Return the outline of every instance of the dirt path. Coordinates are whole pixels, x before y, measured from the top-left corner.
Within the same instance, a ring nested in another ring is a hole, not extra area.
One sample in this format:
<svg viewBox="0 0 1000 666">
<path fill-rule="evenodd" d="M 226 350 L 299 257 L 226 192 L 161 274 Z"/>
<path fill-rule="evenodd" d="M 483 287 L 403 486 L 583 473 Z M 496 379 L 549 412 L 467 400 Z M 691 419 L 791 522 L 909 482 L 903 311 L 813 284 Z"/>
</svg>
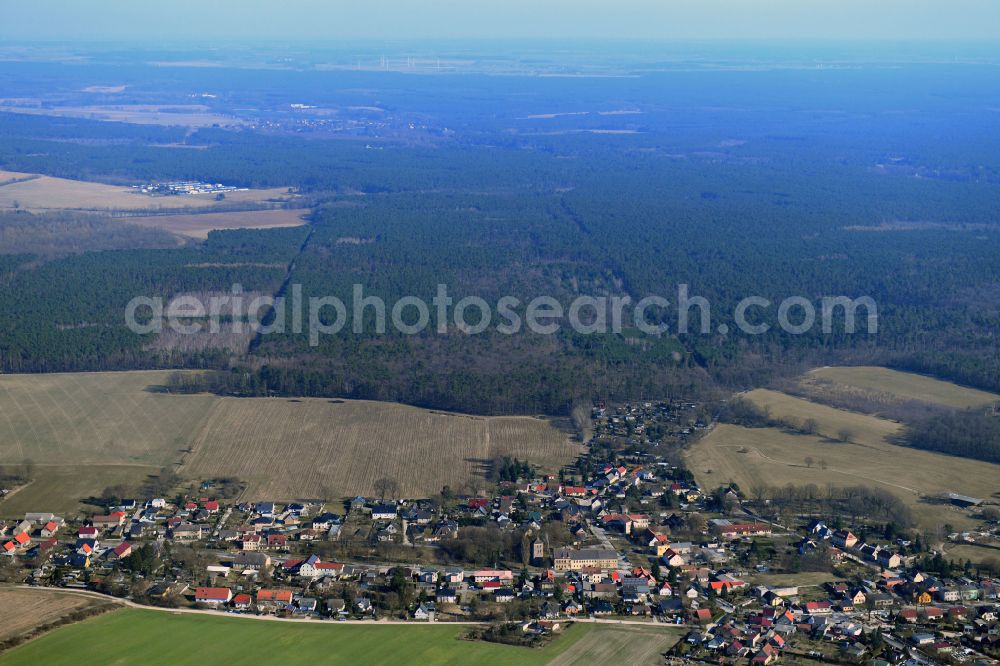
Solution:
<svg viewBox="0 0 1000 666">
<path fill-rule="evenodd" d="M 28 482 L 17 487 L 13 490 L 9 492 L 0 499 L 0 503 L 12 497 L 20 491 L 34 483 L 34 480 L 29 480 Z"/>
</svg>

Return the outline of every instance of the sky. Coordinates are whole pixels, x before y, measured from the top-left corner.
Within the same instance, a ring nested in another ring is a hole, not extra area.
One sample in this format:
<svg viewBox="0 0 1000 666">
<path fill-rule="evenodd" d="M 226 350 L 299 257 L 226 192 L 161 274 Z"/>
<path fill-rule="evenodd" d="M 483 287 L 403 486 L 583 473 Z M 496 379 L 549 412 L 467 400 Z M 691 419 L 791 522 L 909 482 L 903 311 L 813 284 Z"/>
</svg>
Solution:
<svg viewBox="0 0 1000 666">
<path fill-rule="evenodd" d="M 558 39 L 729 40 L 759 39 L 956 40 L 1000 40 L 1000 0 L 350 0 L 0 0 L 0 41 L 195 40 L 402 40 L 554 38 Z"/>
</svg>

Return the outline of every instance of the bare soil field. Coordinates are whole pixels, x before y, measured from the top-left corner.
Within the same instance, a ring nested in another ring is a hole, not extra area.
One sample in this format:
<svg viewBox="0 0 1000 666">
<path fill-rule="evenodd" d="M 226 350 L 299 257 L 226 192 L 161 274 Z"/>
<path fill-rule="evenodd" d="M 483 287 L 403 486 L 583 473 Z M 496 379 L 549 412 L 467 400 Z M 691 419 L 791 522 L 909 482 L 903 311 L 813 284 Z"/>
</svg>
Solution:
<svg viewBox="0 0 1000 666">
<path fill-rule="evenodd" d="M 26 635 L 37 629 L 58 621 L 77 611 L 104 606 L 112 606 L 113 604 L 85 596 L 59 592 L 41 592 L 23 589 L 0 588 L 0 607 L 3 611 L 3 621 L 0 625 L 0 642 L 14 637 Z"/>
<path fill-rule="evenodd" d="M 828 367 L 816 369 L 808 373 L 801 381 L 806 384 L 823 384 L 830 388 L 848 391 L 852 389 L 890 395 L 899 400 L 916 400 L 959 409 L 987 405 L 1000 400 L 1000 395 L 961 386 L 922 375 L 897 371 L 882 367 L 858 366 L 856 367 Z"/>
<path fill-rule="evenodd" d="M 933 530 L 946 522 L 958 527 L 975 525 L 967 512 L 936 501 L 942 493 L 953 492 L 986 498 L 1000 492 L 1000 465 L 955 457 L 885 443 L 877 444 L 843 443 L 820 436 L 800 435 L 772 428 L 747 428 L 721 423 L 687 452 L 688 464 L 699 483 L 709 489 L 733 481 L 746 490 L 762 484 L 772 486 L 815 484 L 819 487 L 862 485 L 878 486 L 895 493 L 913 509 L 914 516 L 922 527 Z M 806 464 L 807 457 L 813 460 L 812 467 Z"/>
<path fill-rule="evenodd" d="M 273 209 L 267 210 L 220 212 L 128 217 L 121 220 L 130 224 L 161 229 L 175 234 L 202 239 L 207 238 L 210 231 L 224 229 L 257 229 L 278 228 L 302 226 L 306 223 L 304 215 L 307 211 L 300 209 Z"/>
<path fill-rule="evenodd" d="M 662 654 L 673 647 L 682 637 L 682 630 L 664 625 L 652 625 L 648 627 L 636 625 L 610 625 L 599 624 L 590 627 L 586 634 L 568 649 L 550 662 L 549 666 L 563 666 L 606 663 L 635 664 L 663 664 Z"/>
<path fill-rule="evenodd" d="M 546 420 L 527 417 L 477 417 L 436 412 L 396 404 L 362 401 L 334 401 L 322 399 L 224 398 L 203 428 L 181 473 L 189 477 L 235 476 L 250 483 L 245 498 L 296 499 L 375 494 L 375 481 L 386 478 L 395 480 L 403 497 L 436 495 L 447 484 L 456 491 L 480 484 L 492 460 L 503 455 L 527 459 L 543 468 L 554 471 L 577 456 L 581 449 Z"/>
<path fill-rule="evenodd" d="M 221 205 L 212 195 L 156 196 L 145 195 L 128 187 L 16 172 L 0 171 L 0 183 L 8 183 L 0 185 L 0 209 L 12 209 L 16 206 L 31 211 L 74 210 L 98 211 L 137 210 L 163 211 L 217 208 Z M 285 201 L 291 198 L 286 188 L 264 189 L 240 191 L 226 193 L 225 204 L 263 203 L 270 201 Z"/>
</svg>

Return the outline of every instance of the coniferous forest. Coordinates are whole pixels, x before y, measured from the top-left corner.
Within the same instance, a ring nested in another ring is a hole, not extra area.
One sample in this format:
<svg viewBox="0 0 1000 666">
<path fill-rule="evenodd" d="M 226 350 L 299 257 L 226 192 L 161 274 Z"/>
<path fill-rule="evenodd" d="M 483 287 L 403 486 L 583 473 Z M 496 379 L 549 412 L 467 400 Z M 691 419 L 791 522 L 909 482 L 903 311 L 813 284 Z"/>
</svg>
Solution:
<svg viewBox="0 0 1000 666">
<path fill-rule="evenodd" d="M 183 104 L 198 92 L 206 109 L 240 125 L 181 127 L 34 113 L 0 113 L 0 170 L 122 185 L 188 179 L 246 187 L 290 188 L 308 208 L 308 225 L 287 229 L 216 231 L 205 240 L 182 238 L 93 211 L 42 211 L 10 206 L 0 214 L 0 366 L 5 373 L 164 367 L 209 369 L 196 387 L 187 379 L 179 390 L 369 398 L 477 413 L 569 414 L 573 406 L 600 397 L 718 396 L 828 363 L 879 364 L 926 373 L 980 388 L 1000 391 L 1000 223 L 995 215 L 1000 196 L 1000 73 L 963 64 L 869 62 L 831 71 L 775 67 L 753 72 L 721 68 L 709 77 L 667 67 L 602 78 L 549 78 L 469 72 L 437 76 L 376 72 L 215 68 L 152 68 L 97 53 L 88 64 L 9 63 L 0 68 L 0 84 L 26 97 L 54 87 L 69 91 L 108 77 L 129 82 L 125 93 L 87 98 L 93 104 Z M 672 305 L 646 312 L 650 322 L 670 325 L 662 335 L 646 335 L 627 314 L 621 331 L 586 335 L 564 329 L 553 335 L 427 329 L 418 335 L 382 334 L 354 333 L 351 307 L 343 330 L 310 343 L 308 331 L 280 333 L 256 336 L 242 348 L 165 346 L 125 328 L 122 312 L 131 297 L 226 293 L 237 283 L 247 293 L 281 295 L 300 284 L 303 298 L 335 296 L 348 303 L 355 285 L 390 302 L 407 295 L 431 300 L 442 283 L 452 297 L 517 298 L 519 315 L 535 296 L 550 296 L 567 306 L 577 296 L 666 297 Z M 878 330 L 845 334 L 840 313 L 828 333 L 818 326 L 796 336 L 778 330 L 776 304 L 794 295 L 816 303 L 824 296 L 870 297 L 878 306 Z M 710 331 L 679 333 L 674 310 L 678 284 L 711 303 Z M 774 303 L 749 317 L 770 331 L 746 336 L 735 327 L 734 307 L 748 295 Z M 346 123 L 289 116 L 289 103 L 302 102 L 355 115 Z"/>
</svg>

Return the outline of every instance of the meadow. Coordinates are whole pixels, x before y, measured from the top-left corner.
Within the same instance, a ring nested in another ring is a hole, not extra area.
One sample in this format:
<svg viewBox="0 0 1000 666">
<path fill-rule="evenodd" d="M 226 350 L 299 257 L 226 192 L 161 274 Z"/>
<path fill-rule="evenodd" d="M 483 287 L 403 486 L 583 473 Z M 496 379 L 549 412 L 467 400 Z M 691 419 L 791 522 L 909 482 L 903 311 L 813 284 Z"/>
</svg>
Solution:
<svg viewBox="0 0 1000 666">
<path fill-rule="evenodd" d="M 102 465 L 36 465 L 33 470 L 31 482 L 16 489 L 0 503 L 0 515 L 12 517 L 22 516 L 26 512 L 40 511 L 66 515 L 71 515 L 85 508 L 91 498 L 100 498 L 104 489 L 110 486 L 122 486 L 135 489 L 150 477 L 158 474 L 161 468 L 155 466 L 106 464 Z M 96 507 L 91 504 L 90 511 L 94 511 Z"/>
<path fill-rule="evenodd" d="M 392 663 L 510 665 L 547 664 L 590 635 L 593 625 L 575 625 L 542 649 L 515 647 L 463 639 L 469 627 L 450 625 L 423 626 L 331 625 L 301 624 L 124 609 L 54 631 L 0 656 L 0 665 L 43 664 L 53 666 L 95 663 L 110 665 L 139 664 L 180 666 L 186 664 L 208 665 L 246 662 L 258 664 L 388 664 Z"/>
<path fill-rule="evenodd" d="M 721 423 L 688 451 L 687 462 L 702 487 L 713 488 L 733 481 L 747 491 L 759 485 L 776 486 L 814 484 L 821 489 L 829 485 L 840 487 L 859 485 L 880 487 L 894 493 L 910 506 L 919 526 L 934 531 L 947 522 L 957 527 L 971 527 L 976 524 L 966 512 L 935 500 L 944 492 L 953 492 L 987 498 L 1000 491 L 1000 466 L 889 444 L 868 444 L 846 443 L 818 435 L 805 435 L 774 428 L 749 428 Z"/>
<path fill-rule="evenodd" d="M 839 439 L 845 435 L 847 440 L 857 444 L 877 446 L 893 440 L 900 435 L 902 427 L 899 423 L 890 420 L 815 403 L 777 391 L 757 389 L 744 394 L 745 398 L 766 409 L 772 417 L 783 420 L 791 424 L 801 425 L 811 420 L 816 424 L 816 434 L 832 439 Z"/>
<path fill-rule="evenodd" d="M 812 370 L 801 381 L 807 385 L 819 385 L 830 390 L 845 392 L 858 391 L 884 395 L 902 401 L 914 400 L 959 409 L 982 406 L 1000 401 L 1000 395 L 955 384 L 919 374 L 902 372 L 883 367 L 865 366 L 827 367 Z"/>
</svg>

